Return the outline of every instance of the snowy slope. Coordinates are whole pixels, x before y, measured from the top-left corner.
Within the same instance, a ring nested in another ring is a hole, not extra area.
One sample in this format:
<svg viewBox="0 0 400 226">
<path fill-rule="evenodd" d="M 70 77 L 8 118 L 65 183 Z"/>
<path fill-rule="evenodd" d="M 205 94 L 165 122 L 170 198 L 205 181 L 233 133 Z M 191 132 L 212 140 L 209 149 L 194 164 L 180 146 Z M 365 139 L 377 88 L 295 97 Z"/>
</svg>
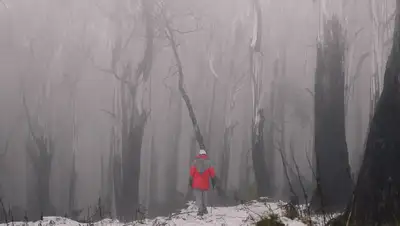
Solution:
<svg viewBox="0 0 400 226">
<path fill-rule="evenodd" d="M 244 205 L 240 205 L 232 207 L 209 207 L 208 209 L 209 213 L 202 217 L 198 217 L 194 203 L 189 203 L 188 208 L 182 210 L 178 213 L 172 214 L 168 217 L 159 217 L 154 219 L 150 219 L 139 222 L 133 222 L 130 224 L 125 224 L 108 219 L 92 224 L 98 226 L 108 225 L 113 226 L 136 225 L 140 226 L 151 225 L 160 225 L 183 226 L 202 225 L 206 226 L 209 225 L 232 226 L 242 226 L 253 225 L 262 216 L 267 216 L 272 213 L 278 214 L 280 217 L 283 223 L 289 226 L 305 226 L 305 224 L 298 221 L 291 220 L 282 216 L 282 212 L 279 207 L 280 205 L 276 203 L 263 203 L 254 201 Z M 45 217 L 43 221 L 25 223 L 23 222 L 15 222 L 14 226 L 40 226 L 38 225 L 47 226 L 74 226 L 87 225 L 80 223 L 61 217 Z M 6 226 L 6 224 L 0 224 L 0 226 Z"/>
</svg>

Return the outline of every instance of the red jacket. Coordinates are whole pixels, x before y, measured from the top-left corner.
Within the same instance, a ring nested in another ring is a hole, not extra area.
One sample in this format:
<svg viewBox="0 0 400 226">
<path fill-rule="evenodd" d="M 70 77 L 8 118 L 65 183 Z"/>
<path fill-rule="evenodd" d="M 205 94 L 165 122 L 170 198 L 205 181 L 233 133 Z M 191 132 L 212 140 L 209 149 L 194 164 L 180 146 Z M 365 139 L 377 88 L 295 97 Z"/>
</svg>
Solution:
<svg viewBox="0 0 400 226">
<path fill-rule="evenodd" d="M 191 185 L 193 189 L 205 190 L 209 190 L 210 186 L 210 179 L 215 177 L 215 172 L 214 168 L 211 164 L 210 160 L 209 160 L 207 155 L 198 155 L 194 161 L 193 162 L 190 168 L 190 176 L 192 181 Z"/>
</svg>

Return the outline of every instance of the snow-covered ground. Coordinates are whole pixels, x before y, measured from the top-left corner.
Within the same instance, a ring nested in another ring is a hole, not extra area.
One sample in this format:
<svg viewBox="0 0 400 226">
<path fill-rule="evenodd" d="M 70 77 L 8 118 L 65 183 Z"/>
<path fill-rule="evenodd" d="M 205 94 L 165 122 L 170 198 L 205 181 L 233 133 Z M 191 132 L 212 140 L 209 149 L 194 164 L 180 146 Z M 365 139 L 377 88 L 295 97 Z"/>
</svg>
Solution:
<svg viewBox="0 0 400 226">
<path fill-rule="evenodd" d="M 155 226 L 160 225 L 176 226 L 209 225 L 232 226 L 241 226 L 254 225 L 256 221 L 260 219 L 261 216 L 268 216 L 272 213 L 277 214 L 285 225 L 290 226 L 305 226 L 305 224 L 297 220 L 291 220 L 283 216 L 282 215 L 281 205 L 277 203 L 265 203 L 254 201 L 249 203 L 231 207 L 209 207 L 208 210 L 210 212 L 202 217 L 197 216 L 196 208 L 193 202 L 189 203 L 187 208 L 182 210 L 178 213 L 172 214 L 168 217 L 160 217 L 153 219 L 148 219 L 127 224 L 122 223 L 108 219 L 103 220 L 92 224 L 95 226 L 104 226 L 102 225 L 119 226 L 135 225 L 142 226 L 151 225 Z M 15 222 L 13 226 L 48 226 L 73 226 L 88 225 L 60 217 L 45 217 L 43 221 L 24 223 L 26 222 Z M 314 218 L 313 222 L 321 222 L 321 219 Z M 0 224 L 0 226 L 4 226 L 7 224 Z"/>
</svg>

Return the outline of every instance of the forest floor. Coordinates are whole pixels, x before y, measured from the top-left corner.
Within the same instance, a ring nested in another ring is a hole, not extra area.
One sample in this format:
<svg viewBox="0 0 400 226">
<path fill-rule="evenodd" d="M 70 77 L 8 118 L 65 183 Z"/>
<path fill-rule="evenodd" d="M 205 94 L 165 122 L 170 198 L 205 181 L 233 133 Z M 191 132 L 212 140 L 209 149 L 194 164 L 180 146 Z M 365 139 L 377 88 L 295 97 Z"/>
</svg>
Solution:
<svg viewBox="0 0 400 226">
<path fill-rule="evenodd" d="M 299 218 L 292 220 L 284 216 L 286 215 L 283 207 L 284 203 L 263 202 L 257 201 L 252 201 L 245 204 L 229 207 L 208 207 L 208 214 L 201 217 L 197 216 L 197 209 L 193 202 L 189 202 L 187 208 L 183 209 L 179 212 L 172 214 L 167 217 L 159 217 L 152 219 L 146 219 L 139 221 L 132 222 L 128 224 L 109 219 L 105 219 L 101 221 L 88 224 L 86 223 L 81 223 L 62 217 L 45 217 L 42 221 L 32 222 L 15 222 L 7 225 L 22 226 L 81 226 L 85 225 L 96 226 L 101 226 L 105 225 L 116 226 L 136 225 L 141 226 L 151 225 L 155 226 L 159 225 L 178 226 L 204 225 L 239 226 L 246 226 L 253 225 L 262 219 L 274 217 L 284 225 L 289 226 L 307 226 Z M 313 216 L 312 219 L 314 226 L 324 225 L 323 220 L 321 216 Z M 0 224 L 0 226 L 6 226 L 6 224 Z"/>
</svg>

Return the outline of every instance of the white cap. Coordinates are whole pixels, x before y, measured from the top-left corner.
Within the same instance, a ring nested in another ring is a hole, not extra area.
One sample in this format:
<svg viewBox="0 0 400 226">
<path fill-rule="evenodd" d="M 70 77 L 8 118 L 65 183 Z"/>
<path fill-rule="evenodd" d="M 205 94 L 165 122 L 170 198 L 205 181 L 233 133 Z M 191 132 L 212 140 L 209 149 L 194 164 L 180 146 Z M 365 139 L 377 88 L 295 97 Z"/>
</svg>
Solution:
<svg viewBox="0 0 400 226">
<path fill-rule="evenodd" d="M 200 148 L 199 155 L 206 155 L 207 154 L 205 150 L 201 149 Z"/>
</svg>

